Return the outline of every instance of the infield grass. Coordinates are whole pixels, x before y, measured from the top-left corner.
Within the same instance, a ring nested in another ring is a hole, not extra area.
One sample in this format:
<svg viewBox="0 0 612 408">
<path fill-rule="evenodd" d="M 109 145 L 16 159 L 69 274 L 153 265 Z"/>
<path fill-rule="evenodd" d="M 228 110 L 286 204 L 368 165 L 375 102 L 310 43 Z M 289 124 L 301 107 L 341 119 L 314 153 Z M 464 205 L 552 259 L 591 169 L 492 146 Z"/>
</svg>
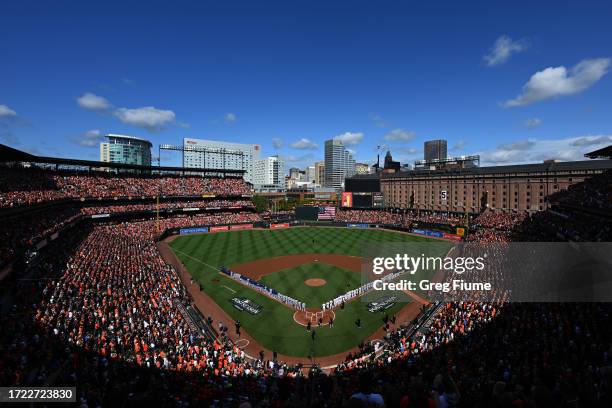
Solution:
<svg viewBox="0 0 612 408">
<path fill-rule="evenodd" d="M 267 286 L 276 290 L 279 292 L 305 302 L 307 308 L 320 308 L 323 303 L 343 294 L 350 290 L 358 288 L 361 284 L 361 280 L 360 273 L 344 269 L 334 266 L 322 263 L 310 263 L 287 269 L 271 274 L 264 276 L 260 281 Z M 316 278 L 322 279 L 327 282 L 321 286 L 309 286 L 304 282 L 308 279 L 314 279 Z"/>
</svg>

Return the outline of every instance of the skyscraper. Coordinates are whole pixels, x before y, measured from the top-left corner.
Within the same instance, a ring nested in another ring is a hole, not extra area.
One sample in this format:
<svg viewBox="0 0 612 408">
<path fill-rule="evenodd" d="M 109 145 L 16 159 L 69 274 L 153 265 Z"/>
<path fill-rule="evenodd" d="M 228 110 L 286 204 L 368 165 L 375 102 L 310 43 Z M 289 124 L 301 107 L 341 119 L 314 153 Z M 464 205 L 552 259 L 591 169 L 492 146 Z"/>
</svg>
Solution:
<svg viewBox="0 0 612 408">
<path fill-rule="evenodd" d="M 277 155 L 258 160 L 256 160 L 254 164 L 253 185 L 254 183 L 255 188 L 260 188 L 267 187 L 265 188 L 274 187 L 280 189 L 284 189 L 285 173 L 284 161 L 280 159 Z"/>
<path fill-rule="evenodd" d="M 197 139 L 188 138 L 184 138 L 184 148 L 186 149 L 183 154 L 183 167 L 188 168 L 202 168 L 240 170 L 245 170 L 244 180 L 253 184 L 253 168 L 254 162 L 260 158 L 261 147 L 257 144 L 245 144 L 229 142 Z"/>
<path fill-rule="evenodd" d="M 324 170 L 325 172 L 325 162 L 323 161 L 319 161 L 315 163 L 315 184 L 319 184 L 317 185 L 321 186 L 324 184 L 325 175 Z"/>
<path fill-rule="evenodd" d="M 313 165 L 314 166 L 309 166 L 305 168 L 305 180 L 309 182 L 310 183 L 314 183 L 315 181 L 316 176 L 315 171 L 315 166 Z"/>
<path fill-rule="evenodd" d="M 107 142 L 100 143 L 100 161 L 105 162 L 151 166 L 151 149 L 152 145 L 150 141 L 132 136 L 113 134 L 106 134 Z"/>
<path fill-rule="evenodd" d="M 427 161 L 434 160 L 438 160 L 447 158 L 447 140 L 432 140 L 424 142 L 424 159 Z"/>
<path fill-rule="evenodd" d="M 324 187 L 333 188 L 340 191 L 343 188 L 344 178 L 353 176 L 355 173 L 355 160 L 340 140 L 331 139 L 325 142 L 325 171 Z"/>
</svg>

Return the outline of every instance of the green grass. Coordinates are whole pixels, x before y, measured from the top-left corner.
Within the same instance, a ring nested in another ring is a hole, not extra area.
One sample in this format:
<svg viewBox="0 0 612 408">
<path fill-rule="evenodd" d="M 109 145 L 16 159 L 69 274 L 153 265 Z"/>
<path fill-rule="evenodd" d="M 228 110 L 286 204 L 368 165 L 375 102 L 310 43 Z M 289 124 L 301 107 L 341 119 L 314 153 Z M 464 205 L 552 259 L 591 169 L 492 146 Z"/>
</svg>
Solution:
<svg viewBox="0 0 612 408">
<path fill-rule="evenodd" d="M 243 327 L 266 348 L 283 354 L 301 357 L 330 355 L 343 352 L 359 344 L 382 325 L 383 313 L 373 314 L 368 312 L 365 303 L 359 300 L 349 303 L 343 311 L 337 311 L 334 328 L 317 328 L 317 338 L 313 345 L 309 332 L 293 321 L 294 311 L 220 274 L 216 268 L 220 265 L 230 266 L 261 259 L 285 255 L 315 253 L 335 253 L 361 257 L 364 243 L 416 243 L 415 252 L 426 251 L 432 240 L 394 232 L 373 229 L 367 230 L 310 227 L 279 230 L 252 230 L 214 233 L 179 237 L 171 243 L 171 247 L 194 278 L 203 286 L 203 290 L 210 296 L 234 319 L 239 319 Z M 271 278 L 274 282 L 270 285 L 285 294 L 292 296 L 289 291 L 301 291 L 297 284 L 304 276 L 321 277 L 308 274 L 325 273 L 328 277 L 331 272 L 342 274 L 342 278 L 327 280 L 329 287 L 311 288 L 313 299 L 294 296 L 300 300 L 316 306 L 336 296 L 316 294 L 314 290 L 341 290 L 335 287 L 350 275 L 351 285 L 355 278 L 358 286 L 361 278 L 360 274 L 321 264 L 318 269 L 309 264 L 264 277 L 264 282 Z M 237 310 L 229 303 L 232 297 L 246 297 L 263 306 L 263 310 L 255 316 Z M 390 315 L 398 312 L 406 303 L 399 302 L 386 312 Z M 402 302 L 409 302 L 407 296 L 400 292 L 395 292 Z M 362 327 L 358 329 L 354 323 L 357 318 L 361 319 Z M 293 277 L 291 273 L 297 271 L 301 277 Z M 278 285 L 285 285 L 285 291 Z"/>
<path fill-rule="evenodd" d="M 309 263 L 264 276 L 260 281 L 269 287 L 275 289 L 279 292 L 302 301 L 306 303 L 307 308 L 320 308 L 323 303 L 343 294 L 352 289 L 358 288 L 361 284 L 361 278 L 359 273 L 322 263 Z M 315 287 L 306 285 L 305 280 L 314 278 L 320 278 L 326 280 L 326 284 L 319 287 Z"/>
</svg>

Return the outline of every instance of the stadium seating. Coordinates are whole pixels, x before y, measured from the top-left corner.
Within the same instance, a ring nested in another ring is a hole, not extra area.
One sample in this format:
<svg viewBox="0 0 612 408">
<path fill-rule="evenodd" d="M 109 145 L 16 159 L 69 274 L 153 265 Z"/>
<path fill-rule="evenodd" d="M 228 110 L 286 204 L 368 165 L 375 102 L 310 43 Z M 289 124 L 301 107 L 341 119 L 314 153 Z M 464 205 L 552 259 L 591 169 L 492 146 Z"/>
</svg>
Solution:
<svg viewBox="0 0 612 408">
<path fill-rule="evenodd" d="M 248 200 L 196 200 L 194 201 L 177 201 L 156 203 L 138 204 L 113 205 L 91 206 L 82 208 L 81 211 L 84 215 L 122 213 L 140 211 L 153 211 L 159 208 L 162 210 L 169 209 L 192 208 L 218 208 L 222 209 L 233 208 L 254 208 L 252 201 Z"/>
<path fill-rule="evenodd" d="M 259 214 L 230 212 L 149 220 L 92 224 L 79 222 L 81 214 L 151 209 L 150 204 L 105 205 L 94 210 L 69 206 L 23 213 L 2 228 L 2 253 L 10 255 L 24 242 L 68 227 L 69 232 L 50 242 L 35 263 L 20 268 L 21 276 L 3 282 L 0 321 L 0 385 L 77 385 L 80 406 L 144 405 L 188 406 L 236 406 L 245 399 L 255 406 L 357 406 L 350 396 L 366 389 L 380 393 L 388 406 L 417 407 L 487 407 L 611 406 L 612 402 L 611 306 L 607 304 L 510 304 L 503 301 L 442 303 L 433 308 L 428 330 L 414 335 L 411 324 L 384 325 L 387 335 L 382 350 L 375 356 L 366 344 L 360 352 L 350 354 L 329 376 L 313 369 L 307 376 L 299 365 L 248 357 L 222 336 L 214 342 L 204 338 L 187 324 L 180 307 L 191 302 L 172 267 L 165 263 L 153 242 L 158 229 L 260 221 Z M 143 178 L 107 175 L 77 176 L 39 170 L 21 170 L 2 173 L 1 207 L 13 207 L 77 197 L 107 198 L 134 194 L 154 196 L 159 188 L 172 196 L 211 193 L 222 195 L 246 191 L 246 183 L 237 180 L 166 177 Z M 467 238 L 475 243 L 564 240 L 609 241 L 612 235 L 611 220 L 584 213 L 580 208 L 609 210 L 609 177 L 581 183 L 554 198 L 566 206 L 530 215 L 485 213 L 474 219 L 475 232 Z M 336 221 L 376 223 L 437 222 L 460 223 L 461 217 L 411 214 L 407 220 L 386 211 L 338 211 Z"/>
<path fill-rule="evenodd" d="M 372 224 L 401 225 L 406 227 L 410 227 L 415 223 L 441 224 L 446 225 L 463 225 L 465 221 L 463 217 L 447 213 L 438 213 L 421 211 L 419 212 L 411 210 L 396 212 L 388 210 L 345 210 L 337 211 L 334 220 L 338 222 L 365 223 Z"/>
<path fill-rule="evenodd" d="M 13 207 L 57 200 L 91 198 L 144 197 L 167 196 L 196 196 L 206 194 L 212 194 L 222 196 L 237 196 L 250 193 L 250 187 L 240 178 L 205 178 L 197 176 L 182 177 L 178 176 L 155 176 L 117 175 L 105 172 L 91 173 L 84 173 L 51 171 L 35 168 L 2 168 L 0 175 L 0 207 Z"/>
</svg>

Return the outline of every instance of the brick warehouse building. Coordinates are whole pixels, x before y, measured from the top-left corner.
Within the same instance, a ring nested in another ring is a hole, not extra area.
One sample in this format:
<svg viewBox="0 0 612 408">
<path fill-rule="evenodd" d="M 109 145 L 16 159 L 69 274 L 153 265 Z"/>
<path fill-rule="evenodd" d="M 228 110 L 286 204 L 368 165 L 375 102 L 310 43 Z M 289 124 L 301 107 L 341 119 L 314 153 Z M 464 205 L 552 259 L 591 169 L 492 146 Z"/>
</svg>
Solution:
<svg viewBox="0 0 612 408">
<path fill-rule="evenodd" d="M 536 164 L 430 170 L 415 170 L 381 175 L 381 188 L 387 208 L 408 208 L 437 211 L 478 213 L 485 207 L 499 211 L 536 211 L 545 209 L 548 205 L 546 197 L 573 184 L 612 168 L 612 160 L 588 160 L 586 161 L 562 162 L 548 161 Z"/>
</svg>

